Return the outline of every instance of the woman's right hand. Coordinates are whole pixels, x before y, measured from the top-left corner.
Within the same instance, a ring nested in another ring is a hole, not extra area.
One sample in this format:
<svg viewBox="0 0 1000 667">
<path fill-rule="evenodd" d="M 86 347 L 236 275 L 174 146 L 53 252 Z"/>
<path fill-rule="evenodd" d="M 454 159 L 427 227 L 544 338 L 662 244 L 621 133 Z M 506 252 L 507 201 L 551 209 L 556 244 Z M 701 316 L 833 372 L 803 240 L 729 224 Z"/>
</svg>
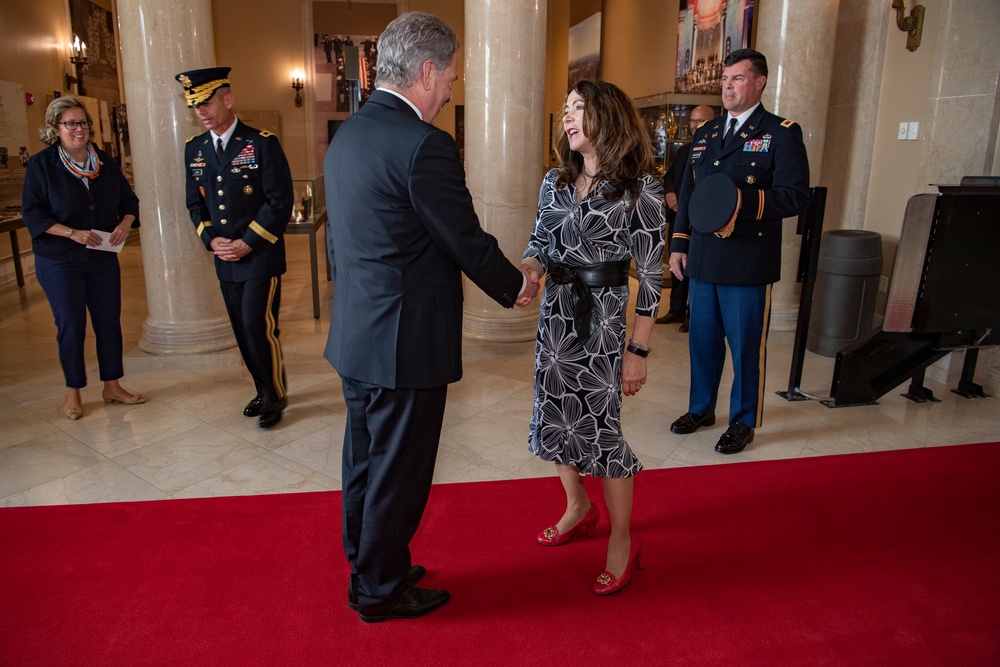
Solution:
<svg viewBox="0 0 1000 667">
<path fill-rule="evenodd" d="M 101 245 L 101 238 L 90 230 L 73 229 L 74 230 L 70 237 L 74 241 L 82 245 L 85 245 L 91 247 L 96 247 Z"/>
</svg>

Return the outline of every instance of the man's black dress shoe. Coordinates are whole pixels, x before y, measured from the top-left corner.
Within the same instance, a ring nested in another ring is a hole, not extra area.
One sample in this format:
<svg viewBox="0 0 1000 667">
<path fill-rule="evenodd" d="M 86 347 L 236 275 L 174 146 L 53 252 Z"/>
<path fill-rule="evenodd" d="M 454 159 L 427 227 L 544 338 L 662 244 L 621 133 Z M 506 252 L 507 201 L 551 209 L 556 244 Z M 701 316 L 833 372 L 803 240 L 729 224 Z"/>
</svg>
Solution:
<svg viewBox="0 0 1000 667">
<path fill-rule="evenodd" d="M 678 434 L 689 434 L 694 432 L 699 428 L 703 426 L 710 426 L 715 424 L 715 417 L 714 413 L 702 414 L 687 412 L 672 423 L 670 427 L 671 432 Z"/>
<path fill-rule="evenodd" d="M 426 569 L 421 565 L 412 565 L 409 569 L 405 579 L 406 585 L 413 586 L 423 578 L 426 573 Z M 353 611 L 357 612 L 359 608 L 356 589 L 349 586 L 348 603 L 348 607 Z"/>
<path fill-rule="evenodd" d="M 715 448 L 716 451 L 723 454 L 733 454 L 738 453 L 744 450 L 746 446 L 752 442 L 754 437 L 754 429 L 739 422 L 733 422 L 719 440 Z"/>
<path fill-rule="evenodd" d="M 247 417 L 255 417 L 261 415 L 263 404 L 263 398 L 259 395 L 253 398 L 245 407 L 243 413 Z"/>
<path fill-rule="evenodd" d="M 690 329 L 690 319 L 686 318 L 680 326 L 679 328 L 679 332 L 684 333 L 688 333 Z"/>
<path fill-rule="evenodd" d="M 281 421 L 283 411 L 287 406 L 288 402 L 287 397 L 283 397 L 277 401 L 263 404 L 261 410 L 259 424 L 260 428 L 269 428 L 275 425 Z"/>
<path fill-rule="evenodd" d="M 392 600 L 378 605 L 369 606 L 365 605 L 359 605 L 359 616 L 362 621 L 369 623 L 381 622 L 388 619 L 406 619 L 419 617 L 438 609 L 449 601 L 450 595 L 447 590 L 423 588 L 408 586 L 402 593 Z"/>
<path fill-rule="evenodd" d="M 684 316 L 668 312 L 668 313 L 655 319 L 656 324 L 669 324 L 678 322 L 682 322 L 684 320 Z"/>
</svg>

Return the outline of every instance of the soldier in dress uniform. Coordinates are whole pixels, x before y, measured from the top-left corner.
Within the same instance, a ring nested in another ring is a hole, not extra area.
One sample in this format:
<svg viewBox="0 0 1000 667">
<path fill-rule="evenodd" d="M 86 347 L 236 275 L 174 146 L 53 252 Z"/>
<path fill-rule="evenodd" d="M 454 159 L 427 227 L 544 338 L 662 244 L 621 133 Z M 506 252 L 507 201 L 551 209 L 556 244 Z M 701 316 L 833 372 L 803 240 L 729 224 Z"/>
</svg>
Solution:
<svg viewBox="0 0 1000 667">
<path fill-rule="evenodd" d="M 261 428 L 268 428 L 280 422 L 287 398 L 278 323 L 282 274 L 286 271 L 284 235 L 293 207 L 293 188 L 289 166 L 276 135 L 246 126 L 234 114 L 228 66 L 187 71 L 175 76 L 184 88 L 187 105 L 193 109 L 208 131 L 187 140 L 185 149 L 186 203 L 199 238 L 215 256 L 215 265 L 225 303 L 242 356 L 256 386 L 256 395 L 244 408 L 244 416 L 258 417 Z"/>
<path fill-rule="evenodd" d="M 766 341 L 769 324 L 771 285 L 780 278 L 782 219 L 803 213 L 809 198 L 809 168 L 800 126 L 766 111 L 760 103 L 768 72 L 765 57 L 757 51 L 742 48 L 726 57 L 722 78 L 723 103 L 728 113 L 698 129 L 692 140 L 691 156 L 681 182 L 677 215 L 670 245 L 670 268 L 677 279 L 689 278 L 691 382 L 688 412 L 672 423 L 671 432 L 685 434 L 715 423 L 715 407 L 728 344 L 733 356 L 734 378 L 730 396 L 729 427 L 715 447 L 722 454 L 740 453 L 754 438 L 754 429 L 761 425 Z"/>
</svg>

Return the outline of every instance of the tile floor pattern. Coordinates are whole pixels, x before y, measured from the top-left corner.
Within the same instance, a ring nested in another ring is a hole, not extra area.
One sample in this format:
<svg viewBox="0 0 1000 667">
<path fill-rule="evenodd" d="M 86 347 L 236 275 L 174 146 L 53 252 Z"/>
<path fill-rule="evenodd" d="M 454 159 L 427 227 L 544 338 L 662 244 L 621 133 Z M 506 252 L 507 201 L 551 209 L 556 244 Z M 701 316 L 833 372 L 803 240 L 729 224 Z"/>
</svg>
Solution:
<svg viewBox="0 0 1000 667">
<path fill-rule="evenodd" d="M 253 393 L 252 382 L 232 351 L 216 369 L 149 358 L 136 347 L 147 312 L 140 246 L 132 239 L 122 254 L 126 387 L 147 397 L 146 405 L 103 404 L 92 337 L 87 343 L 91 385 L 84 390 L 84 417 L 75 423 L 62 416 L 63 380 L 57 357 L 53 319 L 45 297 L 32 275 L 23 291 L 8 283 L 0 293 L 0 506 L 63 504 L 331 490 L 340 489 L 340 456 L 345 414 L 338 376 L 322 357 L 333 294 L 330 282 L 321 283 L 322 317 L 316 321 L 312 316 L 307 237 L 288 236 L 290 270 L 283 280 L 281 329 L 291 402 L 281 425 L 265 431 L 241 412 Z M 638 396 L 624 399 L 623 418 L 626 437 L 647 468 L 718 464 L 1000 440 L 1000 398 L 968 401 L 929 379 L 926 383 L 943 402 L 917 405 L 890 391 L 877 406 L 831 409 L 814 401 L 789 403 L 773 393 L 787 387 L 793 333 L 774 333 L 770 339 L 764 425 L 751 448 L 736 456 L 720 456 L 713 449 L 725 422 L 685 437 L 669 433 L 669 423 L 686 410 L 688 382 L 687 337 L 673 325 L 656 325 L 652 340 L 648 383 Z M 465 378 L 450 387 L 435 483 L 552 476 L 554 469 L 528 453 L 526 439 L 532 400 L 533 343 L 491 344 L 465 342 Z M 802 390 L 817 396 L 829 395 L 834 360 L 807 353 Z M 720 399 L 718 415 L 728 414 L 727 394 Z M 731 375 L 723 378 L 725 395 Z"/>
</svg>

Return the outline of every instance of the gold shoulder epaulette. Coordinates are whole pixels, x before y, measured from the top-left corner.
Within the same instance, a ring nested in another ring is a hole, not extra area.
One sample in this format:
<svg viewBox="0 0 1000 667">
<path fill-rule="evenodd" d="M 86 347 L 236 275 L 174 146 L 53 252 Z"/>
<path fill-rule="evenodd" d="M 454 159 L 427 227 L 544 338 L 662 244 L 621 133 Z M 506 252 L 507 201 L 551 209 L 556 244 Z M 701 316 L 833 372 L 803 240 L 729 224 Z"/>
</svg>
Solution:
<svg viewBox="0 0 1000 667">
<path fill-rule="evenodd" d="M 273 136 L 275 135 L 269 131 L 263 130 L 261 131 L 260 132 L 260 136 L 264 137 L 268 137 Z"/>
<path fill-rule="evenodd" d="M 188 143 L 195 139 L 197 135 L 195 135 L 190 137 L 184 142 L 187 143 Z"/>
<path fill-rule="evenodd" d="M 790 127 L 796 123 L 797 122 L 789 119 L 786 119 L 780 123 L 781 126 L 786 128 Z"/>
</svg>

